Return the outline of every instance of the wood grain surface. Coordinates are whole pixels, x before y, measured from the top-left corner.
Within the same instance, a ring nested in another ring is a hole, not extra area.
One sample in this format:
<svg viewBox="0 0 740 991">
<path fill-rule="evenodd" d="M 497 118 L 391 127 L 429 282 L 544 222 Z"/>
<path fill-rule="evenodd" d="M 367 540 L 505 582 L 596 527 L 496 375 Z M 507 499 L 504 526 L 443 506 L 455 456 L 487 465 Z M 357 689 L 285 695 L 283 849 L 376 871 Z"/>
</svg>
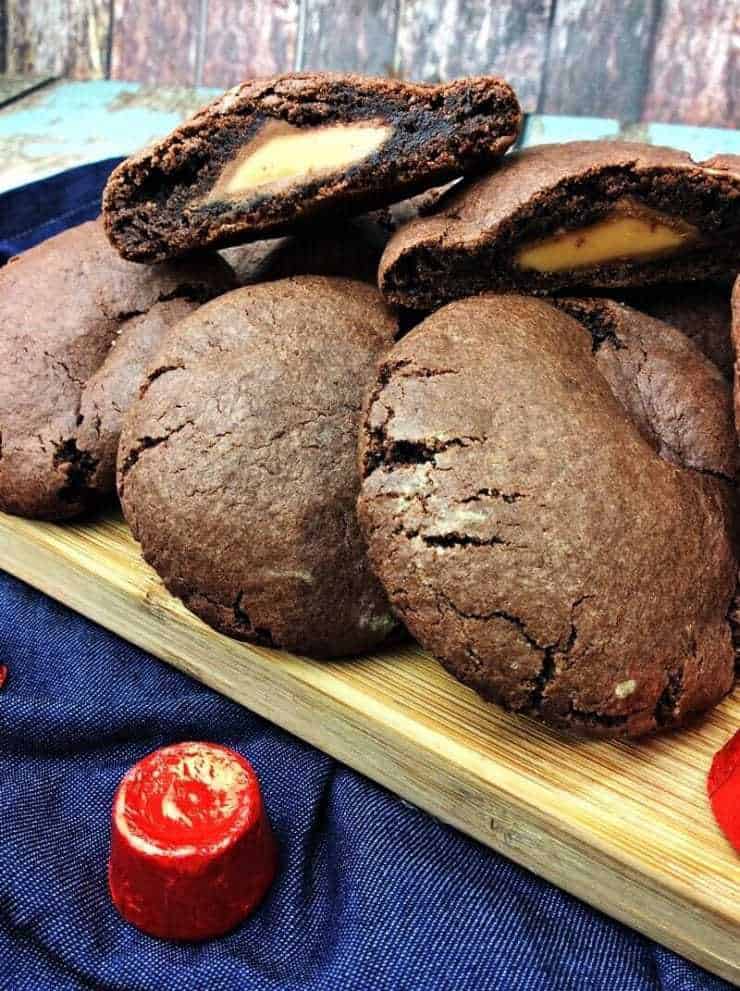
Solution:
<svg viewBox="0 0 740 991">
<path fill-rule="evenodd" d="M 550 113 L 556 105 L 559 113 L 617 117 L 625 122 L 640 119 L 654 28 L 660 0 L 629 0 L 616 4 L 611 0 L 559 0 L 556 6 L 548 43 L 547 64 L 539 108 L 541 113 Z"/>
<path fill-rule="evenodd" d="M 350 661 L 318 662 L 229 640 L 206 627 L 166 592 L 118 516 L 66 527 L 0 516 L 0 566 L 119 634 L 322 749 L 428 811 L 609 914 L 731 981 L 740 981 L 740 861 L 715 826 L 705 795 L 705 777 L 713 754 L 735 730 L 740 719 L 738 692 L 692 728 L 637 743 L 568 740 L 535 723 L 486 705 L 413 644 Z"/>
<path fill-rule="evenodd" d="M 299 21 L 299 0 L 208 0 L 205 13 L 204 66 L 202 78 L 197 81 L 203 85 L 228 87 L 250 77 L 290 71 L 296 67 Z"/>
<path fill-rule="evenodd" d="M 201 31 L 200 18 L 201 0 L 178 0 L 177 4 L 168 0 L 113 0 L 113 29 L 110 72 L 111 78 L 148 83 L 195 85 Z"/>
<path fill-rule="evenodd" d="M 297 0 L 73 0 L 0 0 L 0 72 L 67 75 L 76 78 L 110 78 L 161 84 L 203 85 L 224 88 L 251 76 L 305 68 L 356 71 L 430 80 L 487 72 L 503 75 L 515 86 L 526 111 L 617 118 L 628 124 L 648 120 L 731 127 L 740 127 L 740 10 L 737 0 L 535 0 Z"/>
<path fill-rule="evenodd" d="M 99 78 L 109 73 L 108 50 L 111 29 L 111 13 L 110 0 L 0 0 L 3 11 L 0 18 L 5 24 L 5 33 L 2 71 L 14 75 L 66 75 L 81 79 Z"/>
<path fill-rule="evenodd" d="M 513 85 L 525 110 L 534 111 L 537 106 L 543 72 L 551 4 L 549 0 L 500 0 L 496 4 L 483 0 L 403 0 L 399 22 L 396 64 L 398 74 L 406 78 L 435 81 L 479 73 L 493 73 L 504 77 Z"/>
<path fill-rule="evenodd" d="M 657 29 L 643 114 L 644 119 L 682 121 L 710 125 L 724 122 L 727 126 L 740 127 L 740 3 L 736 0 L 662 0 L 660 20 Z"/>
<path fill-rule="evenodd" d="M 334 0 L 307 0 L 304 7 L 303 40 L 300 56 L 301 67 L 309 69 L 326 69 L 342 71 L 354 71 L 378 75 L 392 75 L 395 69 L 394 60 L 400 0 L 345 0 L 340 5 Z"/>
</svg>

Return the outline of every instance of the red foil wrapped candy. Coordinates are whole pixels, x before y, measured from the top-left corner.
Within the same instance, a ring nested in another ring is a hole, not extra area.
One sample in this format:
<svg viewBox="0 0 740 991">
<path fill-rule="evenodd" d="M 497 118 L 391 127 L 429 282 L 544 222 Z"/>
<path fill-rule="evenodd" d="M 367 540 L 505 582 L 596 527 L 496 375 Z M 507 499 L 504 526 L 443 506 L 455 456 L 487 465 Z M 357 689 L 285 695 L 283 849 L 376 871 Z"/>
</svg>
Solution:
<svg viewBox="0 0 740 991">
<path fill-rule="evenodd" d="M 165 939 L 198 940 L 219 936 L 233 928 L 256 908 L 272 883 L 276 870 L 276 847 L 262 801 L 258 780 L 249 762 L 236 752 L 215 743 L 186 742 L 165 747 L 148 755 L 127 773 L 119 785 L 113 805 L 109 882 L 112 899 L 121 916 L 145 932 Z"/>
</svg>

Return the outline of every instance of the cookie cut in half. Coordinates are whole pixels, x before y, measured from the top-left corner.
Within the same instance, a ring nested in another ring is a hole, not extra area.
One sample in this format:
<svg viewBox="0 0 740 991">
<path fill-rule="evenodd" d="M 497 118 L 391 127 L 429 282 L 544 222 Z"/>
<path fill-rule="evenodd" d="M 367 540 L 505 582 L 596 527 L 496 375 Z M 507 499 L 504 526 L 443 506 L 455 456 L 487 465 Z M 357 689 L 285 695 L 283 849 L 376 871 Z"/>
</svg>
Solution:
<svg viewBox="0 0 740 991">
<path fill-rule="evenodd" d="M 115 492 L 116 455 L 123 412 L 137 394 L 148 361 L 166 331 L 204 302 L 233 286 L 233 272 L 217 254 L 151 267 L 126 262 L 111 248 L 100 224 L 92 221 L 64 232 L 23 253 L 0 270 L 0 319 L 4 328 L 0 348 L 4 372 L 0 385 L 0 509 L 24 516 L 48 519 L 69 519 L 94 509 Z"/>
<path fill-rule="evenodd" d="M 740 157 L 727 156 L 697 164 L 683 151 L 623 142 L 575 142 L 534 147 L 504 158 L 499 168 L 482 178 L 456 186 L 441 202 L 433 216 L 412 221 L 395 235 L 386 248 L 379 271 L 380 288 L 390 301 L 418 309 L 432 309 L 450 300 L 493 290 L 551 291 L 577 287 L 604 288 L 727 277 L 734 274 L 740 263 Z"/>
<path fill-rule="evenodd" d="M 373 381 L 377 362 L 392 344 L 397 322 L 374 287 L 340 278 L 302 277 L 248 287 L 226 294 L 177 326 L 165 341 L 151 369 L 146 387 L 126 418 L 119 448 L 119 491 L 125 515 L 146 557 L 172 592 L 207 623 L 232 637 L 318 656 L 341 656 L 365 651 L 381 643 L 396 625 L 382 588 L 370 569 L 356 516 L 356 452 L 363 397 Z"/>
<path fill-rule="evenodd" d="M 468 299 L 442 308 L 397 344 L 380 366 L 377 383 L 369 398 L 360 451 L 363 478 L 358 510 L 372 563 L 394 607 L 415 637 L 455 676 L 490 700 L 563 729 L 593 736 L 635 736 L 680 723 L 719 701 L 733 684 L 735 659 L 729 614 L 736 590 L 737 568 L 733 539 L 736 454 L 728 385 L 718 371 L 678 330 L 604 299 L 567 303 L 579 320 L 537 298 L 505 295 Z"/>
<path fill-rule="evenodd" d="M 435 86 L 353 75 L 301 73 L 248 81 L 213 102 L 167 137 L 121 164 L 112 174 L 104 194 L 104 216 L 110 240 L 124 257 L 135 260 L 163 260 L 206 246 L 224 246 L 290 233 L 308 220 L 333 216 L 343 218 L 405 198 L 458 176 L 485 170 L 516 141 L 521 123 L 521 111 L 510 85 L 494 77 L 471 78 Z"/>
</svg>

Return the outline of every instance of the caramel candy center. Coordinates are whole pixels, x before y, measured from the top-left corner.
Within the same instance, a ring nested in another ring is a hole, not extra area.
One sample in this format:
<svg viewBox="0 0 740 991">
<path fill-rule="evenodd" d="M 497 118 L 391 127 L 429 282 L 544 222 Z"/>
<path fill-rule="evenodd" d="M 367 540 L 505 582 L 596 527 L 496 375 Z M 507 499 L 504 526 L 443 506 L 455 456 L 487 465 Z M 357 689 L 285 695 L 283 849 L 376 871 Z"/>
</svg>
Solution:
<svg viewBox="0 0 740 991">
<path fill-rule="evenodd" d="M 546 273 L 566 271 L 614 261 L 645 260 L 675 253 L 700 239 L 698 230 L 685 222 L 667 218 L 656 212 L 624 202 L 617 205 L 614 211 L 601 220 L 577 229 L 561 232 L 523 247 L 517 254 L 516 263 L 520 268 Z"/>
<path fill-rule="evenodd" d="M 346 168 L 362 161 L 379 148 L 390 136 L 393 128 L 382 122 L 368 121 L 346 124 L 336 124 L 307 128 L 299 128 L 281 121 L 269 121 L 223 170 L 211 192 L 209 199 L 227 199 L 239 196 L 258 188 L 279 183 L 288 184 L 297 180 L 303 181 Z"/>
</svg>

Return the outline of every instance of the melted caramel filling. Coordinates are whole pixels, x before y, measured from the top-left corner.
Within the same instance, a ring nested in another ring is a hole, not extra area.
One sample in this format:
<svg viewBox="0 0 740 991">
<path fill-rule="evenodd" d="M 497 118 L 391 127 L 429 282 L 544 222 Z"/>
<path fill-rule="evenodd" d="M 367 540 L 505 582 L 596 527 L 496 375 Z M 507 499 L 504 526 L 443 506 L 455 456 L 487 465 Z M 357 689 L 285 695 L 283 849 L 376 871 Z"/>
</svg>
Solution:
<svg viewBox="0 0 740 991">
<path fill-rule="evenodd" d="M 673 254 L 699 240 L 699 231 L 687 223 L 667 217 L 643 207 L 626 201 L 617 204 L 613 212 L 599 221 L 574 230 L 564 231 L 521 247 L 515 259 L 519 268 L 546 273 L 558 272 L 592 266 L 615 261 L 644 260 Z"/>
<path fill-rule="evenodd" d="M 309 180 L 317 176 L 345 169 L 362 161 L 383 145 L 393 131 L 392 127 L 379 122 L 369 121 L 347 124 L 337 124 L 308 128 L 298 128 L 281 121 L 270 121 L 262 127 L 255 137 L 226 165 L 209 195 L 208 200 L 235 198 L 265 186 Z"/>
</svg>

